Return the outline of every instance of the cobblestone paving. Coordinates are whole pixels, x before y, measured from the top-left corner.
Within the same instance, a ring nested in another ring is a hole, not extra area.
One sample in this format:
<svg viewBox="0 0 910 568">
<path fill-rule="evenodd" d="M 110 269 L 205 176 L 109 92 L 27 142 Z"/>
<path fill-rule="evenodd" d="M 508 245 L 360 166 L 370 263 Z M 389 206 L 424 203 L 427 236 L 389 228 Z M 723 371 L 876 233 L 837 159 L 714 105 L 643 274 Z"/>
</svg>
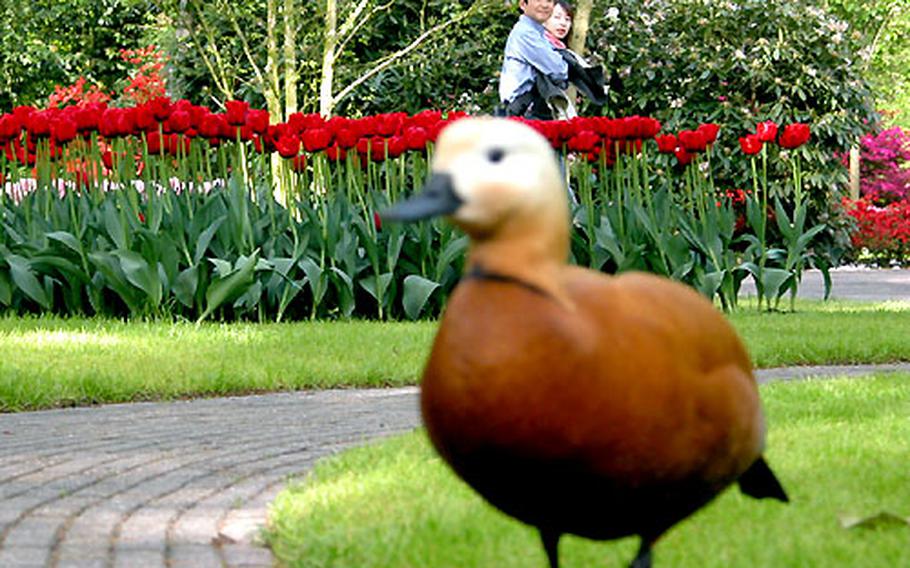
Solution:
<svg viewBox="0 0 910 568">
<path fill-rule="evenodd" d="M 0 415 L 0 567 L 140 568 L 147 567 L 272 566 L 269 550 L 255 544 L 265 518 L 266 508 L 289 476 L 302 473 L 319 458 L 376 437 L 406 431 L 419 423 L 415 388 L 401 389 L 280 394 L 155 404 L 147 403 Z"/>
</svg>

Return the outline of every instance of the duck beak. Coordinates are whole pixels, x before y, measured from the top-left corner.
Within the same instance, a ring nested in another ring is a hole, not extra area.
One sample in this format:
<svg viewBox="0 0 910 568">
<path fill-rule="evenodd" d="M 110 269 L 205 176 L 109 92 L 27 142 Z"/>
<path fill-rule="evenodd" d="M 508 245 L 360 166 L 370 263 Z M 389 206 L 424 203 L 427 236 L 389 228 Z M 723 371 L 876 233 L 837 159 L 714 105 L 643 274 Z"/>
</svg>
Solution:
<svg viewBox="0 0 910 568">
<path fill-rule="evenodd" d="M 395 222 L 410 222 L 454 213 L 464 202 L 454 191 L 452 175 L 444 173 L 434 173 L 423 189 L 421 193 L 394 205 L 380 215 L 383 220 Z"/>
</svg>

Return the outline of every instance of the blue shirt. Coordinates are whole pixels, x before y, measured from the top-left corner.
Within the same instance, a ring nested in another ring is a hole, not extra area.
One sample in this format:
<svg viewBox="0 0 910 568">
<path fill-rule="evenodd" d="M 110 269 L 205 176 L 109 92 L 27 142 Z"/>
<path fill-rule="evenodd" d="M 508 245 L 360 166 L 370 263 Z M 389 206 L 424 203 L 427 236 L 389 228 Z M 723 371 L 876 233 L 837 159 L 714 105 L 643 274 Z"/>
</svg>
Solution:
<svg viewBox="0 0 910 568">
<path fill-rule="evenodd" d="M 500 76 L 499 89 L 500 102 L 510 103 L 518 96 L 531 90 L 535 81 L 535 70 L 556 80 L 563 81 L 568 79 L 568 65 L 544 35 L 544 26 L 527 16 L 522 14 L 510 33 L 506 43 L 503 63 Z"/>
</svg>

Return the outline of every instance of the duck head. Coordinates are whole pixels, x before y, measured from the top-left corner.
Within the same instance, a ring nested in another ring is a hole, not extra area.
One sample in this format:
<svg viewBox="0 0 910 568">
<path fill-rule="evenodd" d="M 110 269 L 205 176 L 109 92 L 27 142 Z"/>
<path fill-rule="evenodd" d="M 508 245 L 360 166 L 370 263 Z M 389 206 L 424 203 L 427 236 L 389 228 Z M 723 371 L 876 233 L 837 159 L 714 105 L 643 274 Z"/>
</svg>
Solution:
<svg viewBox="0 0 910 568">
<path fill-rule="evenodd" d="M 538 238 L 554 232 L 567 235 L 568 223 L 567 195 L 555 154 L 546 139 L 529 126 L 513 120 L 494 118 L 467 118 L 456 121 L 444 129 L 440 135 L 432 165 L 432 174 L 422 193 L 395 205 L 382 215 L 386 220 L 406 222 L 441 216 L 445 216 L 467 233 L 475 243 L 535 233 Z"/>
</svg>

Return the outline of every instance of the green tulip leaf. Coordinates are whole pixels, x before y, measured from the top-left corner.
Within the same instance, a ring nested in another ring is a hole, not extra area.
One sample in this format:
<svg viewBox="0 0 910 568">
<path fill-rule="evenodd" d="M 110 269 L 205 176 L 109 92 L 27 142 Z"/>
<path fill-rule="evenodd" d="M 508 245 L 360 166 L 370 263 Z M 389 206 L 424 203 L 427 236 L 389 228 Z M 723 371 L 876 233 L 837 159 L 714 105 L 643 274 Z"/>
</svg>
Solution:
<svg viewBox="0 0 910 568">
<path fill-rule="evenodd" d="M 405 312 L 408 318 L 413 320 L 418 318 L 433 292 L 439 287 L 439 283 L 433 281 L 417 275 L 410 275 L 405 278 L 403 283 L 404 289 L 402 301 Z"/>
</svg>

